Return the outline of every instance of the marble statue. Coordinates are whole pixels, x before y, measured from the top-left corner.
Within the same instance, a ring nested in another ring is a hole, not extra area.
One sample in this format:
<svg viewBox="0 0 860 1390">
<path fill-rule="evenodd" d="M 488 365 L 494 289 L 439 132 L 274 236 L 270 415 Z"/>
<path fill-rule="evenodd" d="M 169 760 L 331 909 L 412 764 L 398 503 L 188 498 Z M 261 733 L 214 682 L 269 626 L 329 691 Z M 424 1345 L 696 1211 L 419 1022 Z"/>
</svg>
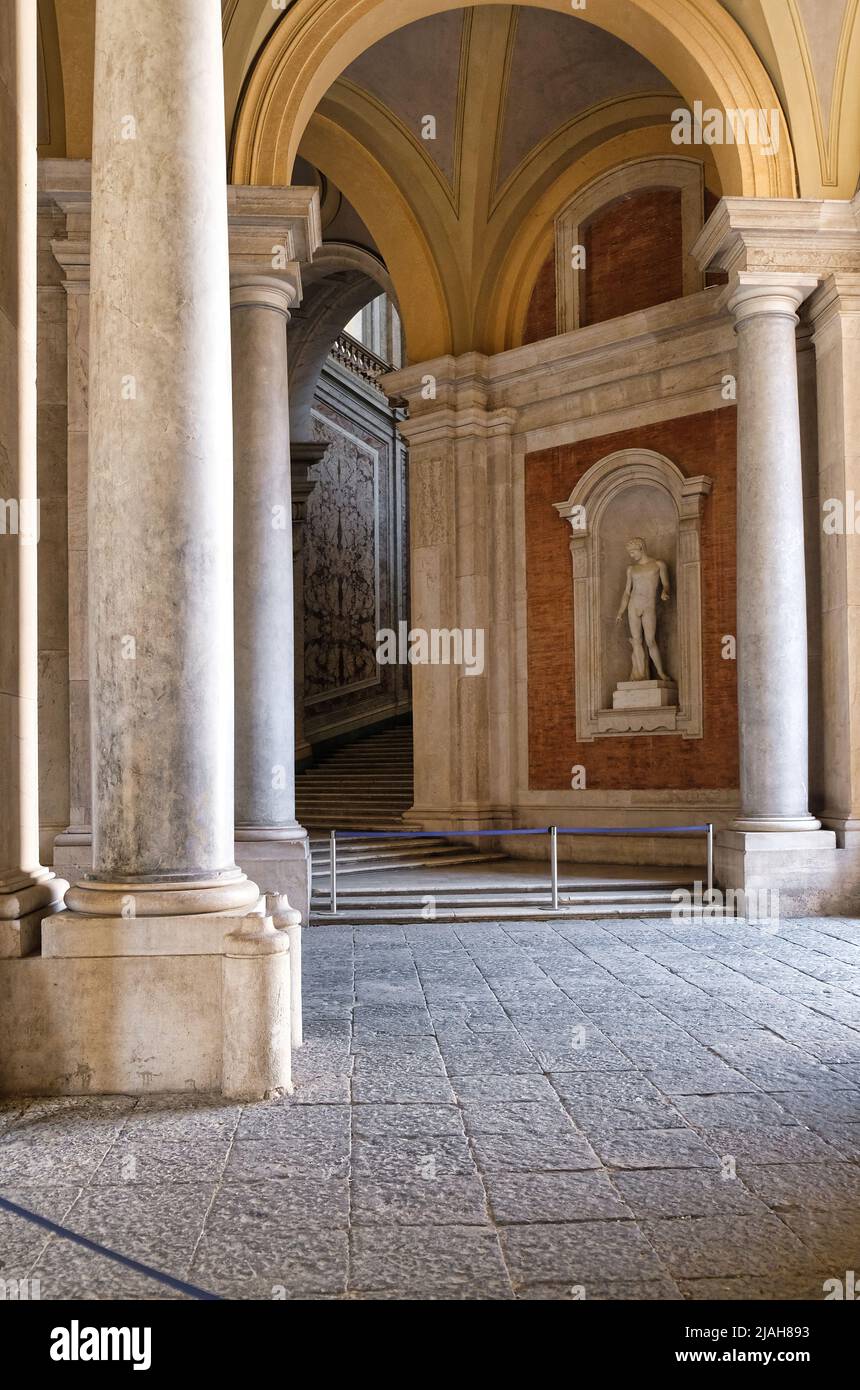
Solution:
<svg viewBox="0 0 860 1390">
<path fill-rule="evenodd" d="M 661 600 L 666 603 L 670 595 L 669 575 L 666 563 L 648 555 L 645 541 L 640 537 L 633 537 L 627 543 L 626 548 L 632 562 L 628 568 L 626 586 L 616 621 L 620 622 L 627 611 L 632 651 L 631 681 L 645 681 L 649 679 L 649 656 L 659 680 L 667 681 L 671 679 L 664 670 L 656 638 L 657 620 L 657 593 L 659 587 Z"/>
</svg>

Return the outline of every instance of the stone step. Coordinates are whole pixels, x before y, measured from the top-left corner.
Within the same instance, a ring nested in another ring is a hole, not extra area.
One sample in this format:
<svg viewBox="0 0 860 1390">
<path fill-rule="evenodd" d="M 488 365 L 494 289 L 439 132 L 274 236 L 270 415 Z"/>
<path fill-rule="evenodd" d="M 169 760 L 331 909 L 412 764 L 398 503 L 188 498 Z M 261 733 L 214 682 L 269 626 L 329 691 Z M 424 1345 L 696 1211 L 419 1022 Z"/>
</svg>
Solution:
<svg viewBox="0 0 860 1390">
<path fill-rule="evenodd" d="M 417 841 L 409 839 L 402 843 L 382 841 L 377 842 L 377 846 L 359 841 L 338 842 L 337 855 L 338 865 L 351 864 L 374 864 L 384 867 L 397 864 L 402 859 L 417 859 L 431 861 L 453 854 L 467 853 L 477 858 L 483 858 L 482 854 L 469 845 L 458 845 L 445 841 Z M 311 846 L 314 869 L 328 867 L 330 858 L 329 840 Z M 498 858 L 507 857 L 496 851 L 493 857 Z"/>
<path fill-rule="evenodd" d="M 340 787 L 342 785 L 366 785 L 370 779 L 365 772 L 332 769 L 308 771 L 298 776 L 302 786 Z M 411 773 L 404 772 L 394 775 L 389 769 L 384 769 L 386 784 L 411 789 L 414 783 Z M 383 775 L 383 770 L 374 768 L 374 776 Z"/>
<path fill-rule="evenodd" d="M 416 832 L 399 835 L 393 835 L 383 838 L 365 838 L 365 831 L 360 831 L 362 839 L 338 839 L 338 853 L 369 853 L 401 847 L 427 846 L 438 845 L 459 847 L 456 843 L 441 835 L 426 836 Z M 309 843 L 312 850 L 323 850 L 327 853 L 330 842 L 329 837 L 317 834 L 309 836 Z"/>
<path fill-rule="evenodd" d="M 427 856 L 412 856 L 397 860 L 380 860 L 356 863 L 349 861 L 343 862 L 338 857 L 338 882 L 343 874 L 372 873 L 387 870 L 393 873 L 402 870 L 438 869 L 473 864 L 483 865 L 504 860 L 507 856 L 503 854 L 481 855 L 475 853 L 454 851 L 447 855 L 431 858 Z M 327 860 L 325 865 L 312 871 L 313 891 L 316 892 L 318 883 L 328 884 L 330 876 L 330 867 Z M 393 886 L 387 892 L 393 893 L 404 891 Z M 432 887 L 426 891 L 435 891 Z"/>
<path fill-rule="evenodd" d="M 420 890 L 399 888 L 393 885 L 382 893 L 364 892 L 358 888 L 338 889 L 338 897 L 344 908 L 351 907 L 371 909 L 376 907 L 421 908 L 428 896 L 432 896 L 438 905 L 448 908 L 540 906 L 551 907 L 551 893 L 547 887 L 525 890 L 483 889 L 446 889 L 428 885 Z M 671 903 L 671 893 L 664 888 L 657 890 L 622 890 L 615 891 L 560 892 L 560 900 L 576 905 L 647 905 Z M 314 887 L 311 900 L 322 902 L 328 896 L 322 888 Z"/>
<path fill-rule="evenodd" d="M 514 905 L 502 907 L 478 905 L 471 908 L 436 906 L 434 918 L 425 920 L 438 922 L 455 921 L 488 921 L 533 920 L 538 921 L 628 919 L 670 919 L 676 906 L 668 899 L 662 903 L 601 905 L 590 903 L 565 904 L 555 911 L 550 907 Z M 372 910 L 344 907 L 335 914 L 316 906 L 311 907 L 311 926 L 333 924 L 348 925 L 393 925 L 402 924 L 421 925 L 421 910 L 385 907 L 377 907 Z"/>
<path fill-rule="evenodd" d="M 386 793 L 366 790 L 351 792 L 345 787 L 339 795 L 333 791 L 317 791 L 305 789 L 297 796 L 297 805 L 338 805 L 342 807 L 346 803 L 352 806 L 357 804 L 373 807 L 397 802 L 408 806 L 412 800 L 412 796 L 394 792 Z"/>
<path fill-rule="evenodd" d="M 403 830 L 403 820 L 396 816 L 368 816 L 359 827 L 356 823 L 356 816 L 322 816 L 315 811 L 312 816 L 298 816 L 305 829 L 316 830 Z"/>
</svg>

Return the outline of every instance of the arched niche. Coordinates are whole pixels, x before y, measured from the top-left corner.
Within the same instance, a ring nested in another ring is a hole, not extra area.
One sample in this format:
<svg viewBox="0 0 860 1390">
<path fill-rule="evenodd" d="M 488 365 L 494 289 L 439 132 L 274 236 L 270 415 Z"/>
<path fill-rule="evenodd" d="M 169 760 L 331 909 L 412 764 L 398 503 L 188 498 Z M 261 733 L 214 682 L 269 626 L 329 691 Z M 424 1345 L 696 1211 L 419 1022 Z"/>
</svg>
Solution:
<svg viewBox="0 0 860 1390">
<path fill-rule="evenodd" d="M 585 228 L 592 217 L 629 194 L 651 189 L 675 189 L 680 196 L 682 241 L 680 252 L 684 295 L 695 293 L 704 287 L 703 275 L 690 253 L 704 223 L 704 166 L 701 160 L 680 156 L 659 156 L 629 161 L 598 176 L 576 194 L 561 211 L 555 221 L 557 306 L 558 333 L 566 333 L 581 326 L 581 283 L 584 271 L 573 266 L 572 250 L 583 242 Z"/>
<path fill-rule="evenodd" d="M 602 736 L 676 734 L 690 740 L 703 737 L 701 525 L 705 500 L 713 487 L 708 476 L 686 477 L 670 459 L 649 450 L 630 449 L 613 453 L 592 466 L 578 482 L 567 500 L 554 505 L 558 514 L 570 523 L 574 598 L 575 691 L 577 740 L 586 743 Z M 630 562 L 625 546 L 630 537 L 643 537 L 650 556 L 667 564 L 672 597 L 659 613 L 658 642 L 668 671 L 678 688 L 677 704 L 661 709 L 613 709 L 613 691 L 630 673 L 630 645 L 627 624 L 615 622 Z"/>
</svg>

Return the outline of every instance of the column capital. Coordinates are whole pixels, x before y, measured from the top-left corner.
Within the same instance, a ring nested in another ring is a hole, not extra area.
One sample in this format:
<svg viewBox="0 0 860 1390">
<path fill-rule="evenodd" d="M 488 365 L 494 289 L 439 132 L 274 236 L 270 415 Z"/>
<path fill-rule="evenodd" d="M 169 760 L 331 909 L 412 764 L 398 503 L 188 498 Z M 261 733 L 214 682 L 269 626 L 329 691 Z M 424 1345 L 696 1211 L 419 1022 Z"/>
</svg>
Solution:
<svg viewBox="0 0 860 1390">
<path fill-rule="evenodd" d="M 852 200 L 724 197 L 708 219 L 690 253 L 702 271 L 724 270 L 730 274 L 742 270 L 760 270 L 791 274 L 796 271 L 817 272 L 819 280 L 837 269 L 860 269 L 860 202 L 856 195 Z"/>
<path fill-rule="evenodd" d="M 287 321 L 290 317 L 290 310 L 301 296 L 298 284 L 287 275 L 280 276 L 276 274 L 266 275 L 230 270 L 230 308 L 259 307 L 274 310 L 282 314 Z"/>
<path fill-rule="evenodd" d="M 751 318 L 761 316 L 786 317 L 796 324 L 798 320 L 797 310 L 804 301 L 817 287 L 819 280 L 815 274 L 790 274 L 781 272 L 743 271 L 738 273 L 736 279 L 729 288 L 726 295 L 727 307 L 733 316 L 736 328 Z"/>
<path fill-rule="evenodd" d="M 237 298 L 234 290 L 260 287 L 263 281 L 271 285 L 284 284 L 291 288 L 291 303 L 301 303 L 301 265 L 309 263 L 322 241 L 318 190 L 306 186 L 269 188 L 229 184 L 227 191 L 231 288 L 231 303 L 234 307 L 256 304 L 271 308 L 282 308 L 281 304 L 261 297 Z"/>
<path fill-rule="evenodd" d="M 51 159 L 40 161 L 38 179 L 40 208 L 59 212 L 64 220 L 64 235 L 51 239 L 51 251 L 64 273 L 64 287 L 69 294 L 88 293 L 90 278 L 90 247 L 91 217 L 90 166 L 89 161 Z"/>
</svg>

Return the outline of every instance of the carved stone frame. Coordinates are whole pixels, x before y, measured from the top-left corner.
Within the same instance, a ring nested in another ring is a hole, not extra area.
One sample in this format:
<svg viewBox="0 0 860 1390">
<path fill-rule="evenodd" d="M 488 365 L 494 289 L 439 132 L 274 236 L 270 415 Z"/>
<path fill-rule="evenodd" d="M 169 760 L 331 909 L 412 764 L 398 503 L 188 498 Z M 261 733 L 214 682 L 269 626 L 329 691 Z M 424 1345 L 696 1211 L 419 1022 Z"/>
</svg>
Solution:
<svg viewBox="0 0 860 1390">
<path fill-rule="evenodd" d="M 703 737 L 703 699 L 700 532 L 704 503 L 714 484 L 706 475 L 688 478 L 667 458 L 650 450 L 628 449 L 611 454 L 592 466 L 577 483 L 567 501 L 553 505 L 561 517 L 570 523 L 572 531 L 570 546 L 573 567 L 576 723 L 577 741 L 586 742 L 605 736 L 635 736 L 676 733 L 689 740 Z M 601 524 L 609 503 L 627 488 L 644 484 L 658 489 L 669 496 L 675 507 L 678 528 L 677 569 L 674 579 L 678 632 L 678 705 L 668 721 L 671 727 L 645 727 L 650 721 L 643 719 L 643 729 L 613 728 L 612 711 L 601 707 L 603 635 L 600 620 L 599 578 L 596 562 Z"/>
</svg>

